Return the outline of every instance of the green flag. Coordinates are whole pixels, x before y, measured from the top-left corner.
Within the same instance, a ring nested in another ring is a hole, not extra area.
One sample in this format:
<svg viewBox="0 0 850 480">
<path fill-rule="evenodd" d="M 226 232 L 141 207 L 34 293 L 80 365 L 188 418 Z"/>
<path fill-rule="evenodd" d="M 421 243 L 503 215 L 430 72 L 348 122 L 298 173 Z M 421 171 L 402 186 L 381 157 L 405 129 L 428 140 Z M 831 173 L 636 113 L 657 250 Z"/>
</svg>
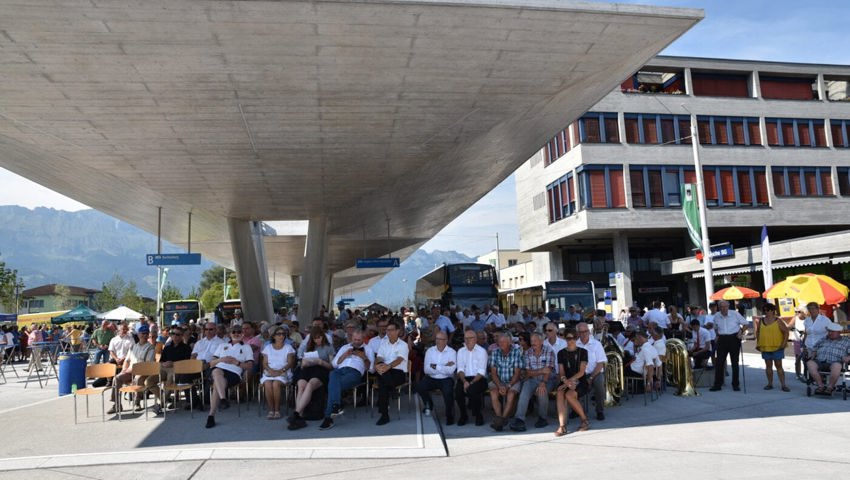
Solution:
<svg viewBox="0 0 850 480">
<path fill-rule="evenodd" d="M 224 298 L 226 301 L 229 297 L 231 287 L 230 285 L 226 285 L 225 287 L 224 294 Z"/>
<path fill-rule="evenodd" d="M 699 216 L 699 208 L 695 184 L 686 183 L 682 185 L 681 189 L 682 207 L 689 236 L 692 242 L 696 248 L 702 249 L 702 238 L 700 221 Z"/>
</svg>

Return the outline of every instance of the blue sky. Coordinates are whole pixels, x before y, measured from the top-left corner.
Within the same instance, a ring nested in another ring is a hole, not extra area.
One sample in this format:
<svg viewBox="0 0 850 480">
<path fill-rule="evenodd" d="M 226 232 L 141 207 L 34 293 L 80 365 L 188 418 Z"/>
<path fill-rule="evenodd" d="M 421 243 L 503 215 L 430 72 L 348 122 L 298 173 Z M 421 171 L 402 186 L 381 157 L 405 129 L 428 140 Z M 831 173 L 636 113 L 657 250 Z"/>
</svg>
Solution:
<svg viewBox="0 0 850 480">
<path fill-rule="evenodd" d="M 620 3 L 631 3 L 700 8 L 705 9 L 705 19 L 666 49 L 661 54 L 720 58 L 836 64 L 850 64 L 850 42 L 847 32 L 848 8 L 850 4 L 847 0 L 825 0 L 814 2 L 805 2 L 785 0 L 643 1 L 626 1 Z M 447 226 L 424 247 L 428 250 L 454 250 L 473 256 L 495 249 L 497 232 L 501 248 L 517 248 L 518 242 L 514 182 L 512 175 Z M 0 205 L 15 204 L 29 207 L 44 206 L 73 211 L 87 208 L 81 204 L 42 187 L 0 168 Z"/>
</svg>

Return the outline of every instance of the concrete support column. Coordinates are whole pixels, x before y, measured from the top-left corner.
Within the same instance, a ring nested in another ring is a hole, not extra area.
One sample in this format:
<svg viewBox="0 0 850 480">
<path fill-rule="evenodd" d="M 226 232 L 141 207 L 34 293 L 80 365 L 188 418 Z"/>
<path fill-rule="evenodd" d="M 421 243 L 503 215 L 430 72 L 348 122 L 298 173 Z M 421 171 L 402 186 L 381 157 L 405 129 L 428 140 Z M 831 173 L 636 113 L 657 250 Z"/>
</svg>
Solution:
<svg viewBox="0 0 850 480">
<path fill-rule="evenodd" d="M 327 291 L 324 281 L 326 268 L 328 244 L 327 235 L 327 217 L 321 216 L 309 219 L 304 266 L 304 270 L 301 276 L 299 298 L 299 322 L 303 325 L 309 323 L 318 313 L 324 298 L 323 293 Z"/>
<path fill-rule="evenodd" d="M 751 95 L 752 98 L 761 98 L 760 79 L 760 71 L 753 71 L 750 76 L 751 82 L 750 81 Z"/>
<path fill-rule="evenodd" d="M 685 94 L 693 96 L 694 94 L 693 89 L 692 72 L 690 68 L 684 68 L 684 78 Z"/>
<path fill-rule="evenodd" d="M 240 295 L 244 317 L 248 320 L 257 322 L 266 321 L 272 321 L 274 314 L 268 277 L 262 233 L 262 226 L 260 222 L 248 221 L 230 218 L 228 222 L 230 236 L 237 277 L 240 289 Z"/>
<path fill-rule="evenodd" d="M 618 232 L 613 234 L 613 248 L 614 266 L 615 272 L 623 274 L 617 276 L 616 281 L 617 301 L 620 309 L 629 307 L 633 305 L 632 285 L 631 278 L 630 260 L 628 242 L 628 235 Z"/>
<path fill-rule="evenodd" d="M 827 93 L 824 77 L 822 73 L 818 73 L 817 78 L 817 87 L 819 98 L 822 102 L 828 102 Z M 829 130 L 828 125 L 827 123 L 827 130 Z"/>
</svg>

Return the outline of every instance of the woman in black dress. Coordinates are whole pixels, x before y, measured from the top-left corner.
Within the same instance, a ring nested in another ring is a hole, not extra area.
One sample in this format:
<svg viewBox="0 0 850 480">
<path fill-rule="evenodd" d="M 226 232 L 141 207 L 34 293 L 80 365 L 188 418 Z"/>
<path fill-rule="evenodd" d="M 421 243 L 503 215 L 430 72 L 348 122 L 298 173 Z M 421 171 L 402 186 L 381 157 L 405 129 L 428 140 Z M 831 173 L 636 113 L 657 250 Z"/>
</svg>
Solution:
<svg viewBox="0 0 850 480">
<path fill-rule="evenodd" d="M 557 359 L 560 382 L 556 392 L 556 400 L 559 422 L 559 427 L 555 432 L 555 436 L 562 436 L 568 433 L 567 428 L 567 405 L 582 418 L 578 431 L 589 430 L 589 424 L 579 398 L 587 393 L 587 382 L 582 380 L 587 365 L 588 355 L 586 350 L 578 347 L 576 341 L 576 331 L 571 329 L 567 331 L 565 338 L 568 346 L 558 353 Z"/>
</svg>

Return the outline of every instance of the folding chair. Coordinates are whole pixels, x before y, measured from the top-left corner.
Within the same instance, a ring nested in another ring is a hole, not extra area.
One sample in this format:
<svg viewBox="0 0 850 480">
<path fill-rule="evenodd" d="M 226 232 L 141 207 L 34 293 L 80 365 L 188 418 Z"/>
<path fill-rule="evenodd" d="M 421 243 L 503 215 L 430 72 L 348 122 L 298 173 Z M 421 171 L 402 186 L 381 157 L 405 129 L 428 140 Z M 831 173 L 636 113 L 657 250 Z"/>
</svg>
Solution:
<svg viewBox="0 0 850 480">
<path fill-rule="evenodd" d="M 412 362 L 408 359 L 407 378 L 406 382 L 394 387 L 398 396 L 397 416 L 400 420 L 401 402 L 401 393 L 403 388 L 407 386 L 408 394 L 408 413 L 410 413 L 412 406 L 412 372 L 411 370 Z M 370 413 L 370 417 L 374 412 L 375 393 L 379 388 L 377 376 L 372 386 L 371 401 L 371 406 L 372 410 Z"/>
<path fill-rule="evenodd" d="M 192 390 L 197 386 L 200 394 L 202 391 L 204 382 L 203 371 L 203 361 L 196 359 L 189 359 L 174 362 L 173 371 L 174 369 L 175 382 L 178 375 L 189 375 L 198 374 L 199 378 L 188 383 L 177 383 L 171 384 L 163 383 L 161 390 L 161 404 L 165 405 L 165 399 L 168 392 L 176 392 L 175 404 L 179 398 L 180 392 L 186 392 L 189 397 L 190 411 L 191 418 L 193 418 L 194 412 L 193 397 Z M 166 410 L 163 406 L 163 414 L 165 419 L 166 414 Z"/>
<path fill-rule="evenodd" d="M 656 401 L 653 396 L 656 392 L 654 386 L 654 376 L 649 376 L 647 366 L 644 367 L 643 375 L 640 377 L 625 376 L 626 383 L 626 387 L 628 394 L 627 398 L 631 398 L 632 394 L 631 392 L 633 388 L 639 386 L 643 389 L 644 405 L 647 406 L 647 393 L 649 393 L 651 401 Z M 647 385 L 649 385 L 649 392 L 647 392 Z"/>
<path fill-rule="evenodd" d="M 137 362 L 132 367 L 132 372 L 134 377 L 147 377 L 160 375 L 160 362 Z M 124 393 L 128 393 L 135 394 L 138 400 L 138 395 L 142 395 L 144 403 L 145 419 L 148 420 L 148 412 L 147 393 L 152 388 L 144 385 L 128 385 L 121 387 L 118 391 L 119 398 L 116 401 L 116 405 L 123 400 L 119 397 Z M 117 408 L 119 421 L 122 421 L 122 408 Z"/>
<path fill-rule="evenodd" d="M 86 396 L 86 417 L 89 418 L 89 408 L 88 397 L 97 394 L 101 394 L 102 400 L 102 420 L 105 424 L 105 392 L 111 390 L 111 387 L 89 387 L 78 389 L 74 392 L 74 412 L 75 424 L 77 424 L 77 396 Z M 111 379 L 115 377 L 117 368 L 115 364 L 109 363 L 101 363 L 103 364 L 87 365 L 85 374 L 87 379 L 92 378 L 102 378 Z"/>
</svg>

